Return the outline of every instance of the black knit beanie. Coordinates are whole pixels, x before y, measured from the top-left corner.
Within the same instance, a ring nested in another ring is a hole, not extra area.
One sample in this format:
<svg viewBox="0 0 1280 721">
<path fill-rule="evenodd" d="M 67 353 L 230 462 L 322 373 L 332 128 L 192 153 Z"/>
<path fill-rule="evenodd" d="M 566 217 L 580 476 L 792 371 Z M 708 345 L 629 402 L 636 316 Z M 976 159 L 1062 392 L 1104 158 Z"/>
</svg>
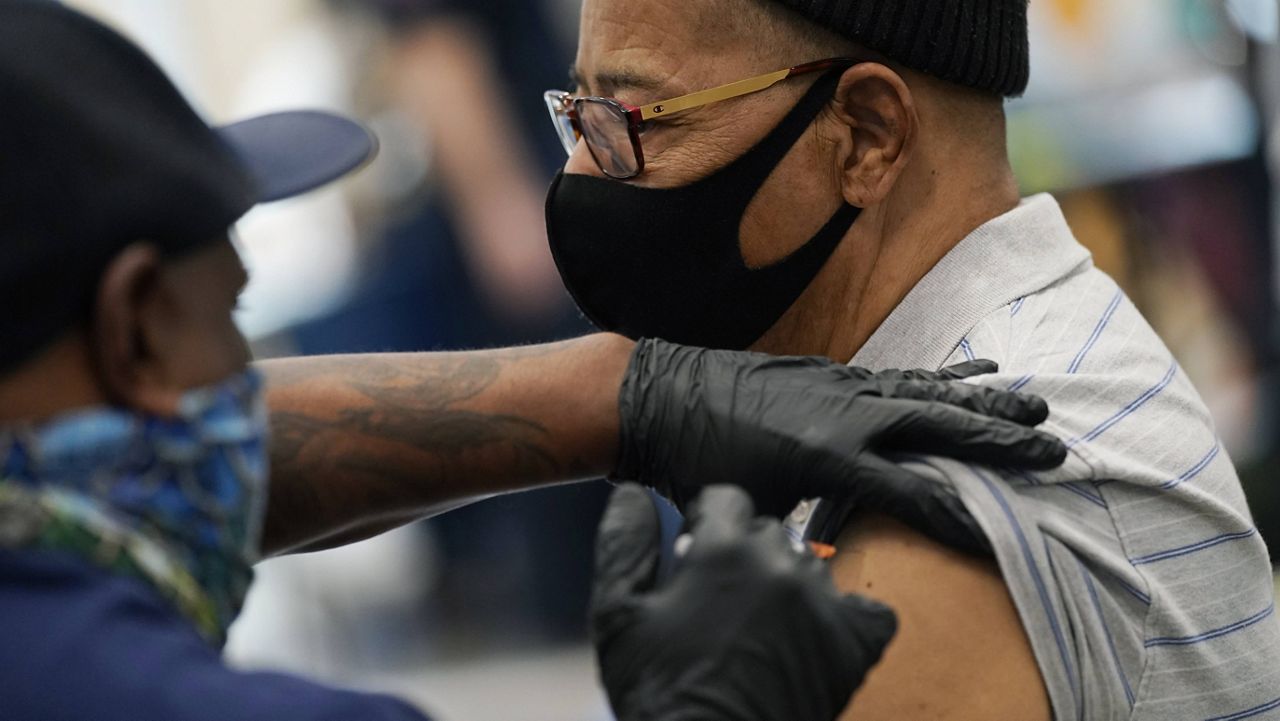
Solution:
<svg viewBox="0 0 1280 721">
<path fill-rule="evenodd" d="M 908 67 L 958 84 L 1008 97 L 1021 95 L 1025 91 L 1029 77 L 1029 58 L 1027 14 L 1028 0 L 776 0 L 802 14 L 817 24 Z"/>
</svg>

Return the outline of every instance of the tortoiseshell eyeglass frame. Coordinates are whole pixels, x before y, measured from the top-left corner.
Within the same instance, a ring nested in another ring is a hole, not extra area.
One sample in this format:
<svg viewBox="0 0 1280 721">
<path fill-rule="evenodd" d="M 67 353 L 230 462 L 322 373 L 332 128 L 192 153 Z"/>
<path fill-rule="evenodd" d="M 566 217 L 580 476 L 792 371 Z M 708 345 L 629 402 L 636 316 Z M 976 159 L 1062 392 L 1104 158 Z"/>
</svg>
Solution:
<svg viewBox="0 0 1280 721">
<path fill-rule="evenodd" d="M 609 177 L 620 180 L 634 179 L 644 171 L 645 160 L 640 136 L 645 122 L 710 104 L 762 91 L 790 78 L 843 66 L 850 67 L 862 61 L 846 57 L 837 57 L 811 62 L 684 95 L 640 106 L 632 105 L 616 99 L 596 96 L 576 97 L 567 91 L 549 90 L 543 94 L 558 134 L 567 153 L 571 155 L 578 141 L 584 137 L 582 106 L 589 103 L 601 104 L 610 110 L 606 117 L 614 117 L 625 124 L 635 158 L 634 169 L 623 172 L 611 171 L 600 158 L 595 147 L 588 141 L 587 146 L 598 167 Z"/>
</svg>

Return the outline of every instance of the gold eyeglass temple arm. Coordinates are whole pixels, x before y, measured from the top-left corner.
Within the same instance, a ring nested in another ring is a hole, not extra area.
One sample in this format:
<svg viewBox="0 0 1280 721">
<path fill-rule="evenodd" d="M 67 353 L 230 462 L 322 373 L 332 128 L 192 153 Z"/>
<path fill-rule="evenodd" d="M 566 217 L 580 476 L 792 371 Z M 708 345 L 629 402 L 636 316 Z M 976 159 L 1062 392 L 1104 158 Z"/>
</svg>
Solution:
<svg viewBox="0 0 1280 721">
<path fill-rule="evenodd" d="M 647 120 L 723 100 L 763 90 L 787 78 L 791 74 L 792 68 L 778 71 L 713 88 L 646 105 L 641 107 L 641 119 Z"/>
</svg>

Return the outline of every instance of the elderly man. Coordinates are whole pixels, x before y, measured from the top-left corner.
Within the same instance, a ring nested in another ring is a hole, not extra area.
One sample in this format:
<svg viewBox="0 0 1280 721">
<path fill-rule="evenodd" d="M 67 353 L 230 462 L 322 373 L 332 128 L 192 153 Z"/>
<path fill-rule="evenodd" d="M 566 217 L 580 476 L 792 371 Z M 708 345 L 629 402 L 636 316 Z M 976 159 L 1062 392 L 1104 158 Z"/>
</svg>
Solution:
<svg viewBox="0 0 1280 721">
<path fill-rule="evenodd" d="M 1114 282 L 1092 266 L 1051 196 L 1021 199 L 1007 157 L 1002 99 L 1022 93 L 1029 78 L 1025 0 L 585 0 L 572 93 L 548 92 L 548 105 L 571 158 L 547 198 L 549 239 L 566 284 L 585 313 L 604 329 L 683 342 L 784 353 L 820 354 L 862 366 L 937 368 L 957 359 L 991 356 L 1003 367 L 974 381 L 994 388 L 1035 390 L 1051 402 L 1049 426 L 1072 450 L 1062 470 L 1036 475 L 918 456 L 913 467 L 935 487 L 933 500 L 904 503 L 867 494 L 853 502 L 799 507 L 790 522 L 796 533 L 837 541 L 837 582 L 894 605 L 902 630 L 849 708 L 850 719 L 1280 719 L 1280 645 L 1268 557 L 1208 413 L 1169 352 Z"/>
<path fill-rule="evenodd" d="M 350 171 L 371 156 L 375 144 L 360 125 L 322 113 L 284 113 L 213 130 L 196 115 L 160 70 L 130 42 L 95 22 L 48 0 L 0 0 L 0 302 L 0 714 L 6 721 L 296 719 L 422 720 L 421 713 L 396 699 L 346 692 L 279 675 L 238 673 L 222 665 L 217 648 L 240 607 L 260 554 L 341 542 L 426 514 L 434 506 L 487 493 L 617 471 L 694 505 L 683 561 L 665 584 L 655 584 L 659 523 L 646 491 L 630 483 L 617 492 L 601 527 L 593 616 L 603 678 L 621 718 L 828 719 L 837 716 L 895 629 L 894 616 L 882 605 L 836 591 L 825 565 L 788 539 L 779 522 L 754 517 L 754 508 L 782 509 L 806 495 L 909 485 L 913 476 L 885 460 L 887 450 L 945 451 L 957 457 L 1050 469 L 1066 456 L 1061 443 L 1030 428 L 1048 414 L 1042 400 L 946 381 L 995 367 L 978 363 L 944 373 L 870 373 L 815 358 L 783 359 L 602 335 L 553 346 L 475 353 L 300 359 L 265 364 L 268 392 L 232 319 L 236 298 L 247 278 L 226 229 L 255 203 L 297 195 Z"/>
</svg>

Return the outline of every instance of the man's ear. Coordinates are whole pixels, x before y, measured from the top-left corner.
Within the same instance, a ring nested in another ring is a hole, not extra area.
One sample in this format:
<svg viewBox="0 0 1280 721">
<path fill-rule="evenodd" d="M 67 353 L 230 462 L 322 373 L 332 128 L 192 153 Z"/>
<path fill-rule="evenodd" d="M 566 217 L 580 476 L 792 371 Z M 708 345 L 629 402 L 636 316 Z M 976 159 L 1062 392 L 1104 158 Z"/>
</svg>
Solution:
<svg viewBox="0 0 1280 721">
<path fill-rule="evenodd" d="M 117 254 L 104 271 L 99 286 L 93 313 L 92 354 L 109 402 L 156 415 L 169 416 L 176 413 L 182 389 L 171 382 L 165 351 L 170 330 L 175 324 L 175 306 L 162 281 L 162 266 L 159 251 L 150 243 L 136 242 Z"/>
<path fill-rule="evenodd" d="M 840 146 L 846 150 L 840 157 L 841 165 L 838 169 L 846 202 L 864 208 L 878 204 L 887 197 L 909 162 L 915 147 L 920 121 L 911 91 L 898 73 L 883 64 L 862 62 L 842 74 L 835 96 L 835 118 L 841 124 L 837 132 L 842 134 Z"/>
</svg>

